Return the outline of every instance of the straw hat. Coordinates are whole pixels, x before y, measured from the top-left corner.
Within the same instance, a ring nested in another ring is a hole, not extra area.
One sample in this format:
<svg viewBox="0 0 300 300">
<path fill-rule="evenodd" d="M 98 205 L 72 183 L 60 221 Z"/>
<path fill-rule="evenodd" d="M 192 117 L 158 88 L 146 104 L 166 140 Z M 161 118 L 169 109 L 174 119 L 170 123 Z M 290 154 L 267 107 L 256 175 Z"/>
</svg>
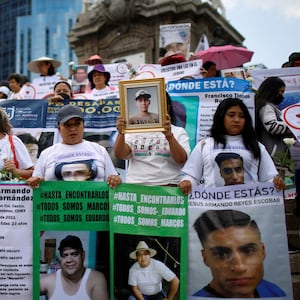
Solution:
<svg viewBox="0 0 300 300">
<path fill-rule="evenodd" d="M 156 255 L 157 253 L 158 252 L 154 249 L 150 248 L 149 247 L 146 243 L 147 242 L 141 241 L 137 244 L 137 245 L 135 250 L 130 253 L 129 257 L 133 259 L 137 259 L 136 252 L 139 251 L 146 250 L 150 252 L 150 257 L 152 257 Z"/>
<path fill-rule="evenodd" d="M 36 73 L 40 73 L 38 66 L 38 63 L 44 61 L 49 62 L 53 65 L 54 69 L 57 69 L 61 64 L 61 62 L 52 58 L 48 57 L 40 57 L 36 59 L 29 62 L 27 66 L 30 71 Z"/>
</svg>

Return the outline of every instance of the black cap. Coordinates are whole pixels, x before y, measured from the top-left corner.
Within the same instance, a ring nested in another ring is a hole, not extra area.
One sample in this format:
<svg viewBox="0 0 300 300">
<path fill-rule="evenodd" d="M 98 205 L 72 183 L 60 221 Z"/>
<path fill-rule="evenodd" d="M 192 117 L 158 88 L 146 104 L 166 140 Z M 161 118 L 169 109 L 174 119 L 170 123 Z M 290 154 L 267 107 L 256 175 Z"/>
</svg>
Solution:
<svg viewBox="0 0 300 300">
<path fill-rule="evenodd" d="M 69 104 L 64 106 L 59 110 L 57 117 L 57 121 L 60 123 L 64 123 L 73 118 L 79 118 L 83 120 L 84 120 L 84 116 L 82 111 L 79 107 L 74 105 Z"/>
<path fill-rule="evenodd" d="M 58 248 L 58 250 L 61 252 L 64 248 L 68 247 L 74 249 L 83 251 L 83 248 L 81 240 L 76 236 L 71 235 L 67 235 L 63 240 L 62 239 Z"/>
</svg>

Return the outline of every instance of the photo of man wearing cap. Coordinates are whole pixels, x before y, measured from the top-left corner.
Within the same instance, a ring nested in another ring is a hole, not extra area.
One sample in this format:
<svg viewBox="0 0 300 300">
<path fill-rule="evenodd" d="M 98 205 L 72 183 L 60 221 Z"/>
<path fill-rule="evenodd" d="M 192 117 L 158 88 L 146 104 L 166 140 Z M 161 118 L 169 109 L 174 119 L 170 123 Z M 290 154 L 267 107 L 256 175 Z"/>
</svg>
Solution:
<svg viewBox="0 0 300 300">
<path fill-rule="evenodd" d="M 156 250 L 149 247 L 145 241 L 139 241 L 135 250 L 128 255 L 132 259 L 137 260 L 131 267 L 129 270 L 128 284 L 131 286 L 132 294 L 128 299 L 131 300 L 139 299 L 152 300 L 160 300 L 165 299 L 172 300 L 175 296 L 179 287 L 179 280 L 175 273 L 172 271 L 162 262 L 152 258 L 157 254 Z M 162 280 L 169 282 L 169 292 L 166 294 L 162 287 Z"/>
<path fill-rule="evenodd" d="M 138 112 L 135 114 L 129 117 L 129 124 L 144 124 L 155 123 L 159 123 L 159 116 L 157 113 L 151 112 L 149 111 L 149 107 L 151 103 L 151 94 L 147 91 L 143 89 L 136 91 L 135 97 L 135 101 L 136 107 Z"/>
<path fill-rule="evenodd" d="M 52 300 L 72 299 L 89 300 L 107 300 L 109 299 L 106 279 L 103 273 L 85 267 L 84 264 L 86 254 L 81 241 L 79 237 L 72 235 L 68 235 L 63 239 L 61 240 L 58 248 L 60 256 L 60 269 L 55 272 L 40 279 L 40 295 L 45 295 Z"/>
</svg>

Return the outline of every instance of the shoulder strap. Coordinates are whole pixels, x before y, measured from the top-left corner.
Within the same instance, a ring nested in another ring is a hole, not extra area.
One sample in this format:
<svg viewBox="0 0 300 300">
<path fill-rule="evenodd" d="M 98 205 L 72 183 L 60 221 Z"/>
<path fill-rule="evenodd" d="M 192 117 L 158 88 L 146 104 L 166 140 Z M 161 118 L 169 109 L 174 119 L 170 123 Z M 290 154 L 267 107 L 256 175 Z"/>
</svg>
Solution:
<svg viewBox="0 0 300 300">
<path fill-rule="evenodd" d="M 10 144 L 13 155 L 13 158 L 16 168 L 20 167 L 19 166 L 19 164 L 17 160 L 16 155 L 15 147 L 13 142 L 13 138 L 12 135 L 8 135 L 8 137 Z"/>
</svg>

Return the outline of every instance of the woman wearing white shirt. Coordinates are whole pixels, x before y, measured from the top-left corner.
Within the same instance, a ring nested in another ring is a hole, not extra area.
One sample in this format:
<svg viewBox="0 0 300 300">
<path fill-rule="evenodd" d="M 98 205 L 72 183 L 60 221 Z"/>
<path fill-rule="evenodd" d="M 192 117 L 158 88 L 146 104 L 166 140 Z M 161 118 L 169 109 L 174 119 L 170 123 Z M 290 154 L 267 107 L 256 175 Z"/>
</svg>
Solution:
<svg viewBox="0 0 300 300">
<path fill-rule="evenodd" d="M 119 98 L 118 92 L 115 87 L 110 87 L 109 84 L 110 77 L 110 73 L 106 71 L 104 65 L 102 64 L 96 64 L 93 68 L 88 74 L 88 78 L 90 82 L 92 91 L 86 94 L 87 99 L 94 100 L 98 100 L 108 98 Z"/>
</svg>

